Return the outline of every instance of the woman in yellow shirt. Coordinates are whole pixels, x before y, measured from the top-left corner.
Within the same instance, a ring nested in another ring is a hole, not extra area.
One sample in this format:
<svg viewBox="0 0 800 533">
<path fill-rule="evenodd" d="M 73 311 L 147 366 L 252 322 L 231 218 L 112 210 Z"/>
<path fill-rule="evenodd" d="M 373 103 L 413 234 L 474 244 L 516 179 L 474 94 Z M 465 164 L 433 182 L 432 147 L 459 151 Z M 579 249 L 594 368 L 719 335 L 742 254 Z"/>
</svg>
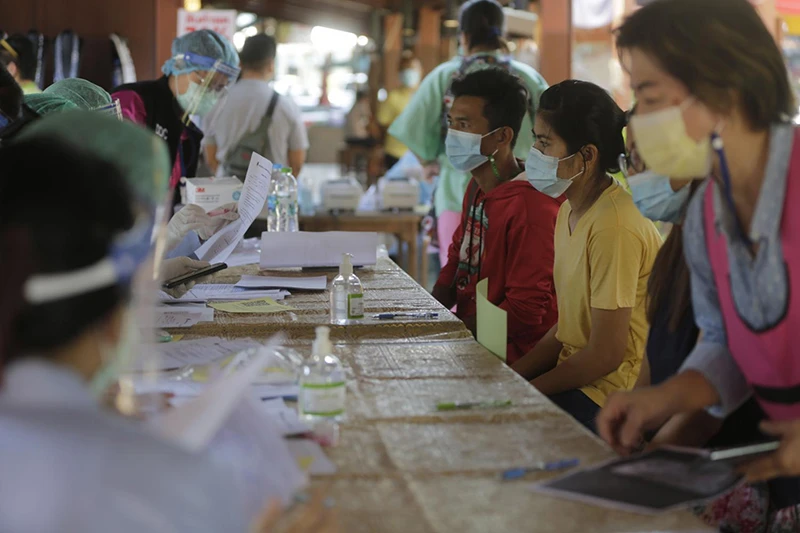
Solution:
<svg viewBox="0 0 800 533">
<path fill-rule="evenodd" d="M 642 216 L 628 193 L 609 174 L 619 171 L 618 157 L 625 151 L 622 129 L 625 125 L 625 114 L 602 88 L 587 82 L 568 80 L 550 88 L 542 94 L 534 126 L 535 141 L 526 165 L 529 182 L 540 191 L 553 197 L 565 194 L 567 201 L 561 206 L 556 223 L 554 277 L 560 320 L 531 351 L 512 367 L 553 401 L 594 432 L 594 419 L 610 393 L 633 388 L 640 371 L 648 332 L 645 305 L 647 283 L 661 240 L 654 225 Z"/>
<path fill-rule="evenodd" d="M 377 120 L 381 127 L 386 129 L 401 115 L 419 86 L 422 76 L 422 66 L 418 59 L 410 57 L 402 60 L 400 67 L 400 87 L 389 92 L 386 100 L 378 106 Z M 403 157 L 408 149 L 403 143 L 386 132 L 385 141 L 385 166 L 387 171 Z"/>
</svg>

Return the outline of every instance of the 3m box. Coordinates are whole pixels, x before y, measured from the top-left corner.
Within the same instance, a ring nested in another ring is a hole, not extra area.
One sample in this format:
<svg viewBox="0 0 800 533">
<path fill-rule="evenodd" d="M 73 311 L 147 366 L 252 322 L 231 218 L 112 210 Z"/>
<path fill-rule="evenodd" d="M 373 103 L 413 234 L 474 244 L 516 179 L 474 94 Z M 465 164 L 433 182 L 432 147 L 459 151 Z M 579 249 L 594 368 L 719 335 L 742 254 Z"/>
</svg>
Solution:
<svg viewBox="0 0 800 533">
<path fill-rule="evenodd" d="M 226 177 L 220 178 L 209 177 L 205 178 L 192 178 L 186 180 L 186 203 L 199 205 L 208 212 L 222 205 L 234 202 L 238 202 L 243 185 L 242 181 L 235 177 Z"/>
</svg>

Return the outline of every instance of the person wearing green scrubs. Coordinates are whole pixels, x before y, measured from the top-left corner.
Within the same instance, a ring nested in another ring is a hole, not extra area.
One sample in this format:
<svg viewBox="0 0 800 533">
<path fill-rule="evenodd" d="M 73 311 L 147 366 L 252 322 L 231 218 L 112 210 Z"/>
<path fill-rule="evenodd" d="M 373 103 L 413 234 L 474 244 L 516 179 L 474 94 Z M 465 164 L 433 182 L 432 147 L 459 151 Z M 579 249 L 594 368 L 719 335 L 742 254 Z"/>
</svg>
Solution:
<svg viewBox="0 0 800 533">
<path fill-rule="evenodd" d="M 529 111 L 524 119 L 514 152 L 517 158 L 524 160 L 533 144 L 532 121 L 540 96 L 547 88 L 547 82 L 533 67 L 508 58 L 506 45 L 501 36 L 504 20 L 502 6 L 495 0 L 470 0 L 461 6 L 459 16 L 460 46 L 466 53 L 440 65 L 426 77 L 404 111 L 390 126 L 388 133 L 406 146 L 422 161 L 428 163 L 438 162 L 441 170 L 434 199 L 441 264 L 443 268 L 447 261 L 447 251 L 461 219 L 462 203 L 471 172 L 458 171 L 450 163 L 445 153 L 446 112 L 453 99 L 447 95 L 453 78 L 463 76 L 478 69 L 496 66 L 507 68 L 521 78 L 529 93 Z"/>
</svg>

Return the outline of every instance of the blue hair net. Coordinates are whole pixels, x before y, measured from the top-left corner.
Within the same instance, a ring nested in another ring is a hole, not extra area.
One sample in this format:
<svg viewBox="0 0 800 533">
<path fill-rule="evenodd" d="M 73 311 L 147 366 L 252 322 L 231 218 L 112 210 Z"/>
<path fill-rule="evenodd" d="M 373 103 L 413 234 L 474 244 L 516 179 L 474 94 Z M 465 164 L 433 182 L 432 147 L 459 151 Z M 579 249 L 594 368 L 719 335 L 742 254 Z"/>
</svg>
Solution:
<svg viewBox="0 0 800 533">
<path fill-rule="evenodd" d="M 162 65 L 162 72 L 166 75 L 176 75 L 188 73 L 194 71 L 202 71 L 209 70 L 209 65 L 200 63 L 194 63 L 190 60 L 180 62 L 180 68 L 176 63 L 175 57 L 184 54 L 194 54 L 217 61 L 218 60 L 232 67 L 238 67 L 239 63 L 238 53 L 232 44 L 226 38 L 211 30 L 203 29 L 178 37 L 173 41 L 171 51 L 173 56 Z"/>
</svg>

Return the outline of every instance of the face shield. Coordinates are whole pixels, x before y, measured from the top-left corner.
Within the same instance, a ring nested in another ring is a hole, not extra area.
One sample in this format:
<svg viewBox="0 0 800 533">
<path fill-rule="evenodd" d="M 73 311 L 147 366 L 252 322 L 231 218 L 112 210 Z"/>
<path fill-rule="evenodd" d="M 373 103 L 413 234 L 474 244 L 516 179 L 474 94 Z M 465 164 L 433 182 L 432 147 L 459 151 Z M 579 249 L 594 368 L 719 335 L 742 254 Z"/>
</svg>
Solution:
<svg viewBox="0 0 800 533">
<path fill-rule="evenodd" d="M 241 70 L 219 60 L 192 53 L 183 53 L 173 57 L 172 73 L 175 75 L 190 74 L 189 86 L 185 93 L 175 95 L 184 112 L 182 119 L 184 123 L 188 123 L 189 117 L 193 115 L 203 116 L 209 112 L 224 93 L 228 86 L 236 81 Z"/>
<path fill-rule="evenodd" d="M 95 108 L 94 111 L 98 111 L 107 114 L 116 118 L 120 121 L 124 120 L 123 119 L 120 102 L 119 99 L 113 99 L 112 103 Z"/>
</svg>

